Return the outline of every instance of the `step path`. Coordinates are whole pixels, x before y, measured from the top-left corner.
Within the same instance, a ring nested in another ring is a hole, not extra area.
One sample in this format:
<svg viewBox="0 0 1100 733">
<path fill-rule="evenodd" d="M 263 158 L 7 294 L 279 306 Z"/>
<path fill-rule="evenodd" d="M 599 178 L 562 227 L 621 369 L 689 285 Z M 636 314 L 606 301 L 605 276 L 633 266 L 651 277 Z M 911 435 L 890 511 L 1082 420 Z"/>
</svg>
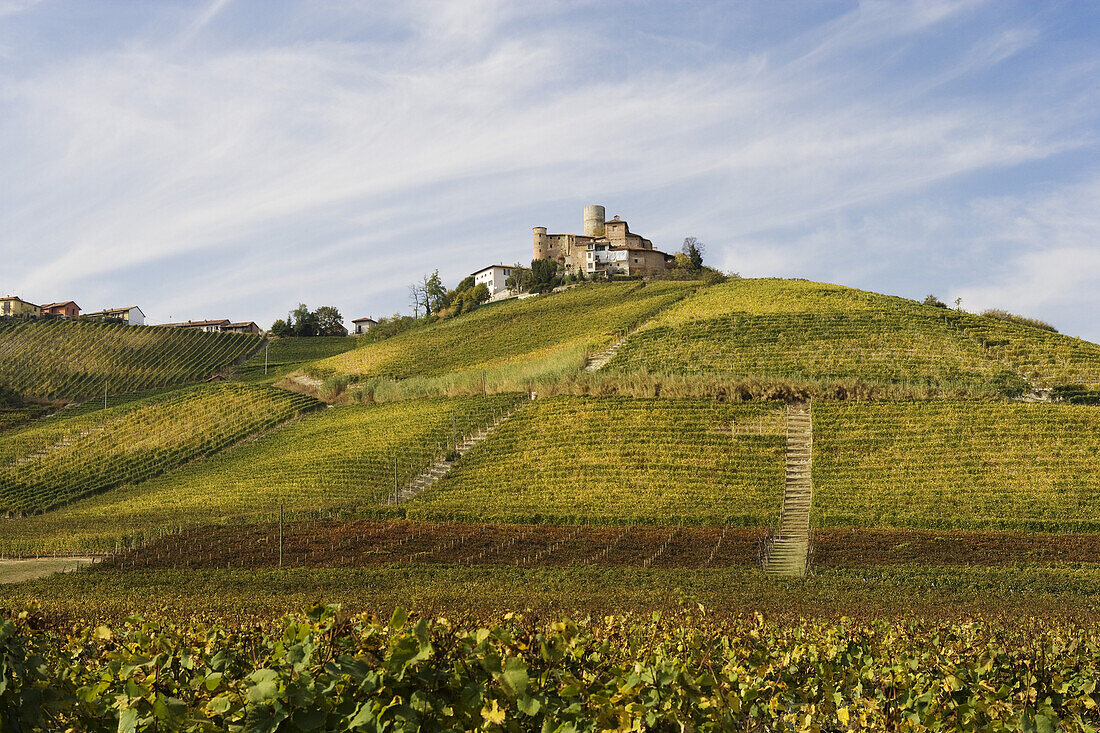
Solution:
<svg viewBox="0 0 1100 733">
<path fill-rule="evenodd" d="M 771 540 L 764 559 L 764 570 L 771 575 L 785 575 L 804 576 L 807 570 L 810 541 L 810 512 L 812 496 L 812 425 L 811 406 L 809 401 L 788 402 L 787 415 L 786 483 L 778 528 Z"/>
<path fill-rule="evenodd" d="M 398 491 L 396 496 L 391 496 L 386 500 L 387 505 L 401 504 L 405 503 L 432 486 L 448 474 L 454 466 L 454 461 L 449 461 L 445 456 L 437 459 L 422 473 Z M 455 448 L 460 457 L 490 436 L 496 428 L 511 417 L 525 402 L 521 401 L 503 413 L 494 422 L 465 437 Z"/>
<path fill-rule="evenodd" d="M 617 353 L 621 346 L 638 329 L 635 329 L 618 339 L 611 345 L 605 349 L 596 353 L 589 355 L 583 370 L 589 372 L 594 372 L 599 370 L 605 366 Z"/>
</svg>

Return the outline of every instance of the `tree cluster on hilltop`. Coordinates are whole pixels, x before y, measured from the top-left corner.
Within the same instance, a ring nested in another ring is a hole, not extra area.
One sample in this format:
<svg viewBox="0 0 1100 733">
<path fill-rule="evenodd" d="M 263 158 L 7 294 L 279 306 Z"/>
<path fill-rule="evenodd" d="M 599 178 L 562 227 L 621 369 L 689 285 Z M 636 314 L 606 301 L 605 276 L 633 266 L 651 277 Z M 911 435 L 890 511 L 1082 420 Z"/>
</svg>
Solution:
<svg viewBox="0 0 1100 733">
<path fill-rule="evenodd" d="M 271 335 L 279 337 L 347 336 L 347 331 L 343 324 L 343 317 L 337 308 L 330 306 L 321 306 L 312 312 L 306 304 L 300 304 L 290 312 L 286 320 L 280 319 L 274 322 L 270 330 Z"/>
</svg>

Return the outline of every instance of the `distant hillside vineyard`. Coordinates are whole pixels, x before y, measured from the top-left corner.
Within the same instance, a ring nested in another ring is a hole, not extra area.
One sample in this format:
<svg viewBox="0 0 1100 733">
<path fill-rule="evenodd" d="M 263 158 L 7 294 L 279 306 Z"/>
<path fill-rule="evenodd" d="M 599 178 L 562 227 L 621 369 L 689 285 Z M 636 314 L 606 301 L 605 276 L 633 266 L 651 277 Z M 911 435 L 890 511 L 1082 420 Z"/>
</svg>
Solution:
<svg viewBox="0 0 1100 733">
<path fill-rule="evenodd" d="M 745 279 L 714 286 L 661 312 L 628 340 L 608 367 L 624 371 L 640 370 L 671 374 L 727 374 L 765 379 L 828 380 L 928 388 L 929 392 L 996 395 L 1016 394 L 1035 388 L 1100 383 L 1100 345 L 1030 327 L 837 285 L 797 280 Z"/>
<path fill-rule="evenodd" d="M 251 354 L 264 340 L 258 335 L 209 333 L 188 329 L 135 326 L 78 321 L 47 321 L 0 324 L 0 386 L 6 386 L 25 396 L 54 399 L 81 399 L 102 395 L 105 387 L 113 394 L 155 389 L 199 381 Z"/>
<path fill-rule="evenodd" d="M 560 293 L 484 306 L 470 314 L 414 330 L 316 362 L 315 370 L 356 376 L 397 378 L 428 377 L 483 370 L 490 373 L 525 372 L 532 376 L 579 369 L 588 354 L 608 346 L 619 336 L 688 294 L 695 283 L 659 282 L 647 284 L 625 283 L 586 285 Z"/>
<path fill-rule="evenodd" d="M 223 383 L 190 387 L 163 395 L 71 417 L 60 414 L 11 433 L 0 444 L 0 515 L 37 512 L 55 508 L 80 497 L 151 478 L 197 458 L 208 456 L 322 405 L 310 396 L 267 387 Z"/>
</svg>

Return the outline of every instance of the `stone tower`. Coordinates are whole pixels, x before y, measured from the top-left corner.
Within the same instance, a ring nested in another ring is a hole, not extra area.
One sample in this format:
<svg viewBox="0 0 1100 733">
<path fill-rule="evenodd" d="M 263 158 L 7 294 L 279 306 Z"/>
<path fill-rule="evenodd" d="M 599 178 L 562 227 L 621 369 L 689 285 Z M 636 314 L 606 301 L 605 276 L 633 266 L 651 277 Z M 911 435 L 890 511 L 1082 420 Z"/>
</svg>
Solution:
<svg viewBox="0 0 1100 733">
<path fill-rule="evenodd" d="M 604 235 L 605 223 L 605 207 L 601 205 L 589 205 L 584 208 L 584 235 L 591 237 L 599 237 Z"/>
<path fill-rule="evenodd" d="M 546 227 L 533 227 L 533 259 L 545 259 L 550 258 L 550 241 L 548 236 Z"/>
</svg>

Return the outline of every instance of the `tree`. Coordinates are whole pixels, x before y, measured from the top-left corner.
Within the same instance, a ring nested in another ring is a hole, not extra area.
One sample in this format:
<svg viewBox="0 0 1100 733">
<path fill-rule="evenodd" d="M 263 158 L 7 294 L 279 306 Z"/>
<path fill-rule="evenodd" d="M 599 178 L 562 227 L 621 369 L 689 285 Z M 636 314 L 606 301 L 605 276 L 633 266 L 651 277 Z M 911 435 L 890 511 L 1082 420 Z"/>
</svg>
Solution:
<svg viewBox="0 0 1100 733">
<path fill-rule="evenodd" d="M 531 271 L 532 281 L 530 291 L 545 291 L 553 288 L 555 279 L 557 274 L 558 263 L 551 259 L 536 259 L 531 261 Z"/>
<path fill-rule="evenodd" d="M 414 318 L 419 318 L 420 312 L 425 305 L 422 298 L 421 290 L 415 283 L 409 285 L 409 305 L 414 311 Z"/>
<path fill-rule="evenodd" d="M 469 297 L 475 305 L 478 305 L 486 302 L 490 299 L 490 295 L 488 287 L 485 283 L 478 283 L 472 290 L 468 291 Z"/>
<path fill-rule="evenodd" d="M 533 278 L 532 271 L 516 262 L 513 266 L 510 274 L 506 280 L 505 284 L 506 288 L 515 293 L 526 292 L 532 288 L 533 284 Z"/>
<path fill-rule="evenodd" d="M 316 313 L 310 311 L 306 305 L 300 303 L 290 314 L 287 322 L 293 324 L 293 335 L 300 337 L 308 337 L 318 334 L 318 326 Z"/>
<path fill-rule="evenodd" d="M 277 337 L 284 337 L 293 336 L 293 328 L 288 322 L 282 319 L 277 319 L 272 325 L 270 331 L 270 335 Z"/>
<path fill-rule="evenodd" d="M 438 312 L 444 308 L 446 299 L 447 292 L 440 277 L 437 269 L 429 276 L 425 275 L 422 285 L 423 297 L 424 301 L 427 305 L 426 315 L 432 312 Z"/>
<path fill-rule="evenodd" d="M 314 313 L 318 334 L 332 336 L 347 335 L 347 332 L 343 325 L 343 317 L 337 308 L 330 306 L 321 306 Z"/>
<path fill-rule="evenodd" d="M 703 264 L 703 254 L 705 250 L 705 246 L 694 237 L 690 236 L 685 238 L 681 250 L 683 254 L 687 255 L 692 270 L 699 270 Z"/>
<path fill-rule="evenodd" d="M 940 300 L 933 294 L 929 294 L 924 300 L 923 303 L 924 305 L 942 308 L 947 308 L 947 305 Z"/>
</svg>

